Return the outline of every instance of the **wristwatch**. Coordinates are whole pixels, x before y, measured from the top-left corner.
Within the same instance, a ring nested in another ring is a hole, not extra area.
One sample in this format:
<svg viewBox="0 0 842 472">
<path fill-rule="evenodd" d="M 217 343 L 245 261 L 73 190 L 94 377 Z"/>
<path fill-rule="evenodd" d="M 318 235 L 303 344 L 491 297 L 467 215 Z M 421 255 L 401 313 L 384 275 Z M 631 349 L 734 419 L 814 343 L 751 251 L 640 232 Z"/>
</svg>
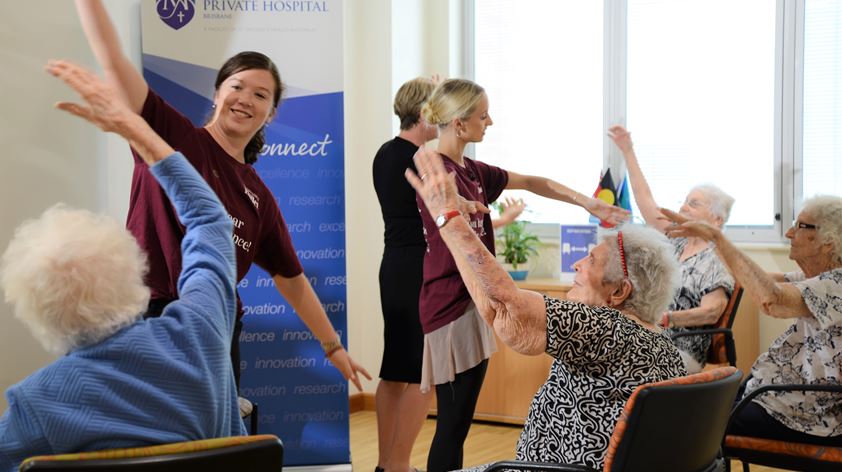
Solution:
<svg viewBox="0 0 842 472">
<path fill-rule="evenodd" d="M 449 220 L 453 218 L 461 215 L 461 212 L 457 210 L 449 210 L 438 215 L 435 220 L 436 226 L 441 229 Z"/>
</svg>

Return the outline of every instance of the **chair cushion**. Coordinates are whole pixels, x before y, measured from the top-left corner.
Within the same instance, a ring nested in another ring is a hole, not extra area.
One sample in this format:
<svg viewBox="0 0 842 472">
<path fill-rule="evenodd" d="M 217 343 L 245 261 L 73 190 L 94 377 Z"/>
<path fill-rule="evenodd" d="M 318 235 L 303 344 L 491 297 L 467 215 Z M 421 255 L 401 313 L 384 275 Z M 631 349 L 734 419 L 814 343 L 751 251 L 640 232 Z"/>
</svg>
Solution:
<svg viewBox="0 0 842 472">
<path fill-rule="evenodd" d="M 111 449 L 107 450 L 54 455 L 36 456 L 27 458 L 22 465 L 35 460 L 47 461 L 71 461 L 105 459 L 117 459 L 156 456 L 201 451 L 268 440 L 276 441 L 277 437 L 273 435 L 256 435 L 254 436 L 240 436 L 217 438 L 134 448 Z"/>
<path fill-rule="evenodd" d="M 729 449 L 740 449 L 765 452 L 784 455 L 807 458 L 829 462 L 837 462 L 842 463 L 842 448 L 809 444 L 788 442 L 769 439 L 729 435 L 725 439 L 725 446 Z"/>
</svg>

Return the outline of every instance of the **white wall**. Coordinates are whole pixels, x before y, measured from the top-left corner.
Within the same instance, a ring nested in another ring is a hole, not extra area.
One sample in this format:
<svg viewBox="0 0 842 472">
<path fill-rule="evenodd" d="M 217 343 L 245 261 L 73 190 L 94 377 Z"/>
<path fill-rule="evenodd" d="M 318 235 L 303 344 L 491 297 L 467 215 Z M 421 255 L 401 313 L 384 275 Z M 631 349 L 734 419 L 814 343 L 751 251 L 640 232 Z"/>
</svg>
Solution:
<svg viewBox="0 0 842 472">
<path fill-rule="evenodd" d="M 51 108 L 53 103 L 73 96 L 62 86 L 42 71 L 47 58 L 68 58 L 93 67 L 94 62 L 77 21 L 71 1 L 30 0 L 18 3 L 0 19 L 0 53 L 5 69 L 0 79 L 0 139 L 5 158 L 0 159 L 0 186 L 4 195 L 0 202 L 0 249 L 5 249 L 16 226 L 58 201 L 107 213 L 122 220 L 126 212 L 132 162 L 125 144 Z M 451 77 L 460 75 L 458 54 L 448 52 L 448 46 L 459 28 L 461 3 L 444 0 L 348 0 L 344 3 L 346 140 L 348 315 L 350 351 L 375 377 L 379 369 L 382 346 L 382 323 L 377 276 L 382 249 L 383 226 L 371 178 L 371 160 L 381 144 L 392 137 L 397 127 L 391 111 L 393 93 L 402 82 L 416 76 L 436 73 Z M 0 303 L 0 390 L 4 390 L 54 358 L 46 354 L 21 323 L 14 319 L 10 305 Z M 139 64 L 139 0 L 110 0 L 106 2 L 129 57 Z M 768 270 L 789 270 L 793 267 L 780 252 L 761 248 L 750 252 Z M 765 318 L 761 328 L 761 347 L 765 347 L 783 328 Z M 366 390 L 372 393 L 377 380 L 365 383 Z M 0 400 L 0 412 L 6 409 L 5 399 Z"/>
</svg>

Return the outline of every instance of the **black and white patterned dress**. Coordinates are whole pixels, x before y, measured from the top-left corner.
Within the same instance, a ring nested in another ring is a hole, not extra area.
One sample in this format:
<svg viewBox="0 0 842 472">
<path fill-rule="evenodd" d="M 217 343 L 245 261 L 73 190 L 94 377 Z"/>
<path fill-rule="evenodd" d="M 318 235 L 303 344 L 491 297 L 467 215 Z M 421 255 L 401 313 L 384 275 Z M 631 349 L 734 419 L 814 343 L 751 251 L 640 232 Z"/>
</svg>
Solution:
<svg viewBox="0 0 842 472">
<path fill-rule="evenodd" d="M 627 400 L 638 386 L 687 374 L 677 349 L 663 334 L 650 331 L 614 309 L 545 297 L 547 316 L 547 353 L 555 358 L 547 380 L 535 395 L 517 446 L 516 459 L 521 460 L 582 464 L 601 470 L 614 426 Z M 483 466 L 471 470 L 482 470 Z"/>
<path fill-rule="evenodd" d="M 765 384 L 839 384 L 842 379 L 842 305 L 842 269 L 835 269 L 806 280 L 802 272 L 786 273 L 786 279 L 799 289 L 810 312 L 810 316 L 799 317 L 783 334 L 774 341 L 768 351 L 760 355 L 752 368 L 752 379 L 747 383 L 746 394 Z M 842 401 L 837 394 L 822 392 L 770 392 L 760 396 L 754 400 L 778 421 L 791 429 L 816 436 L 836 436 L 842 434 Z"/>
<path fill-rule="evenodd" d="M 670 312 L 691 309 L 700 306 L 702 297 L 720 288 L 724 289 L 728 298 L 734 290 L 734 280 L 715 252 L 715 246 L 711 245 L 702 251 L 680 262 L 680 288 L 669 308 Z M 701 365 L 705 364 L 706 359 L 711 340 L 709 335 L 686 336 L 673 340 L 677 347 L 688 354 Z M 680 259 L 681 254 L 687 244 L 687 238 L 676 238 L 671 240 L 675 248 L 676 257 Z M 682 332 L 709 327 L 710 326 L 699 326 L 697 327 L 676 327 L 667 329 L 665 333 L 669 336 L 677 332 Z"/>
</svg>

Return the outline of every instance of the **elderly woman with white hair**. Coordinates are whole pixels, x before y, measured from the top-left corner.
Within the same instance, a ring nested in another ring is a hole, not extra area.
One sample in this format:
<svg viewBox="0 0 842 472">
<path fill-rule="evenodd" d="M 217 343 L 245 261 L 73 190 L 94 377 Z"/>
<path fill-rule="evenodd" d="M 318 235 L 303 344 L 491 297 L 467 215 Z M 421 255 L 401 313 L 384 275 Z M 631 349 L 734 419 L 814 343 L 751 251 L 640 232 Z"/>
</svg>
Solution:
<svg viewBox="0 0 842 472">
<path fill-rule="evenodd" d="M 3 256 L 0 277 L 7 301 L 14 305 L 16 316 L 25 323 L 47 350 L 63 356 L 6 390 L 8 409 L 0 419 L 0 471 L 16 471 L 19 463 L 28 456 L 150 445 L 244 434 L 229 353 L 235 317 L 235 259 L 232 239 L 232 224 L 216 195 L 186 159 L 158 137 L 140 116 L 130 111 L 98 77 L 65 61 L 51 61 L 47 70 L 81 94 L 87 105 L 60 103 L 58 107 L 122 136 L 137 150 L 173 204 L 186 231 L 182 245 L 183 267 L 179 283 L 180 299 L 166 306 L 161 317 L 143 321 L 150 294 L 143 281 L 147 259 L 131 234 L 116 220 L 59 205 L 19 227 Z"/>
<path fill-rule="evenodd" d="M 584 258 L 576 263 L 576 277 L 566 300 L 553 299 L 534 292 L 519 289 L 474 232 L 465 218 L 452 218 L 440 228 L 440 233 L 480 314 L 502 341 L 516 351 L 528 355 L 539 355 L 545 352 L 555 358 L 549 376 L 534 398 L 517 447 L 517 458 L 524 460 L 575 463 L 601 469 L 614 425 L 630 395 L 640 385 L 685 375 L 686 371 L 675 346 L 662 334 L 657 322 L 677 286 L 678 267 L 666 237 L 649 228 L 629 226 L 616 233 L 610 233 Z M 422 147 L 415 156 L 416 167 L 424 180 L 407 169 L 407 178 L 419 194 L 431 216 L 457 210 L 457 193 L 453 175 L 447 174 L 440 157 Z"/>
<path fill-rule="evenodd" d="M 791 244 L 789 256 L 801 270 L 788 273 L 767 273 L 725 238 L 720 229 L 705 222 L 689 221 L 682 215 L 664 210 L 664 214 L 680 225 L 669 228 L 668 235 L 698 238 L 715 243 L 719 255 L 750 296 L 772 317 L 794 319 L 793 323 L 755 362 L 745 389 L 746 396 L 762 386 L 781 384 L 838 385 L 842 382 L 842 198 L 834 196 L 818 196 L 805 201 L 802 210 L 785 235 Z M 770 391 L 759 395 L 737 413 L 727 434 L 842 447 L 842 403 L 837 392 Z"/>
<path fill-rule="evenodd" d="M 660 318 L 659 324 L 667 329 L 666 333 L 670 336 L 676 333 L 709 327 L 722 316 L 734 289 L 734 280 L 717 256 L 714 247 L 710 242 L 693 237 L 671 239 L 675 253 L 680 263 L 681 285 L 672 302 Z M 628 169 L 630 183 L 640 211 L 647 224 L 663 232 L 670 223 L 661 218 L 658 205 L 639 165 L 630 134 L 624 127 L 617 125 L 609 128 L 609 135 L 622 152 Z M 707 184 L 695 186 L 688 194 L 679 212 L 690 219 L 705 221 L 718 228 L 723 228 L 729 217 L 734 199 L 716 186 Z M 705 363 L 711 340 L 709 335 L 680 336 L 674 340 L 690 373 L 700 372 Z"/>
</svg>

